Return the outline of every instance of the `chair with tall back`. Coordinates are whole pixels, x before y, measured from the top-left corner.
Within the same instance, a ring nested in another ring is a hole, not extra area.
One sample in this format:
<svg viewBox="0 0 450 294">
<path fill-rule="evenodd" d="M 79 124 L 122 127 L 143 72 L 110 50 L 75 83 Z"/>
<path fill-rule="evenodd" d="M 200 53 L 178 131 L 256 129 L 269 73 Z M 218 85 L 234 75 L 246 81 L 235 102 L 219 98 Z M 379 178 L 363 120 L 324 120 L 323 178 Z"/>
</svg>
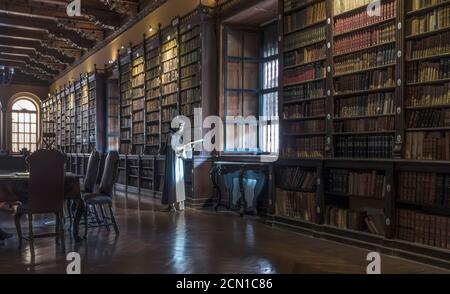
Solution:
<svg viewBox="0 0 450 294">
<path fill-rule="evenodd" d="M 88 193 L 93 193 L 95 190 L 95 186 L 97 181 L 98 169 L 99 171 L 100 156 L 98 151 L 94 150 L 90 155 L 88 162 L 85 178 L 84 179 L 83 192 Z"/>
<path fill-rule="evenodd" d="M 46 150 L 42 149 L 31 154 L 27 159 L 30 170 L 30 175 L 28 189 L 28 197 L 26 202 L 20 204 L 16 209 L 15 218 L 15 222 L 19 240 L 19 248 L 21 248 L 23 239 L 28 240 L 30 244 L 31 257 L 34 261 L 34 238 L 49 237 L 56 237 L 56 242 L 59 243 L 59 238 L 61 238 L 63 246 L 63 250 L 65 250 L 64 229 L 62 224 L 64 199 L 64 188 L 65 170 L 64 172 L 65 159 L 64 155 L 60 152 L 56 150 Z M 55 233 L 48 234 L 34 235 L 33 230 L 33 215 L 38 214 L 49 214 L 51 213 L 56 215 L 56 228 Z M 23 214 L 28 214 L 29 232 L 29 237 L 22 236 L 20 219 Z"/>
<path fill-rule="evenodd" d="M 99 169 L 100 161 L 100 156 L 98 151 L 94 150 L 90 155 L 83 183 L 82 193 L 93 193 L 95 190 L 95 186 L 97 182 L 97 178 Z M 72 204 L 72 200 L 68 200 L 68 208 L 69 214 L 70 224 L 72 224 L 72 210 L 73 212 Z M 96 216 L 97 223 L 99 223 L 99 219 L 97 213 Z"/>
<path fill-rule="evenodd" d="M 99 206 L 102 211 L 104 205 L 108 205 L 110 217 L 104 217 L 104 223 L 98 226 L 106 226 L 108 229 L 111 224 L 118 235 L 119 231 L 112 208 L 113 190 L 116 180 L 118 172 L 119 156 L 118 151 L 110 151 L 107 156 L 105 162 L 101 180 L 98 191 L 97 193 L 88 193 L 83 195 L 84 201 L 85 199 L 86 208 L 84 217 L 85 221 L 85 237 L 87 237 L 88 225 L 88 209 L 91 205 L 92 207 Z M 112 222 L 108 222 L 109 219 Z"/>
</svg>

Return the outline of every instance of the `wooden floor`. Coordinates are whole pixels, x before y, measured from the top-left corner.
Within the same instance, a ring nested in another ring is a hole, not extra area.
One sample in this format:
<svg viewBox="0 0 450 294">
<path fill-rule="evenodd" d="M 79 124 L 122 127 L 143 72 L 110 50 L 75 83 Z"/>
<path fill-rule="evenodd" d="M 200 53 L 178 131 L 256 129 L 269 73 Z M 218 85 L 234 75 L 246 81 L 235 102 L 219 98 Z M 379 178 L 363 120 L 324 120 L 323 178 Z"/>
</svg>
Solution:
<svg viewBox="0 0 450 294">
<path fill-rule="evenodd" d="M 82 257 L 82 273 L 264 273 L 365 273 L 367 250 L 301 235 L 287 230 L 271 227 L 252 217 L 241 218 L 231 213 L 201 212 L 190 210 L 180 213 L 168 213 L 160 211 L 161 207 L 154 202 L 123 195 L 116 198 L 116 212 L 121 232 L 118 237 L 104 229 L 91 229 L 87 241 L 77 244 L 67 235 L 67 251 L 78 251 Z M 17 238 L 9 240 L 5 246 L 0 247 L 0 273 L 64 273 L 67 265 L 64 255 L 59 247 L 55 246 L 54 239 L 41 239 L 36 241 L 36 264 L 31 266 L 28 244 L 23 250 L 17 250 Z M 382 273 L 450 273 L 444 270 L 417 263 L 382 255 Z M 0 213 L 0 226 L 10 232 L 15 232 L 11 216 Z M 46 218 L 40 218 L 37 224 L 42 231 L 52 229 L 42 223 Z M 23 218 L 24 228 L 27 218 Z"/>
</svg>

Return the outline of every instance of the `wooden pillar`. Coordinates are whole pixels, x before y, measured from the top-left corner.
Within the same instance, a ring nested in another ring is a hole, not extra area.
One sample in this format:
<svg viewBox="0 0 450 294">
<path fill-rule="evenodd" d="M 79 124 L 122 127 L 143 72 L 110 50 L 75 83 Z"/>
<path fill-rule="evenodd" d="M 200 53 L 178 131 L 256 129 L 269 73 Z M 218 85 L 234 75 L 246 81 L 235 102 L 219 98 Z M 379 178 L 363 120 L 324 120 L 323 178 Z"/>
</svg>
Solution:
<svg viewBox="0 0 450 294">
<path fill-rule="evenodd" d="M 3 106 L 1 110 L 0 117 L 1 118 L 0 123 L 1 128 L 0 140 L 0 149 L 3 150 L 7 150 L 9 149 L 7 145 L 7 130 L 8 132 L 7 123 L 7 107 L 5 106 Z"/>
</svg>

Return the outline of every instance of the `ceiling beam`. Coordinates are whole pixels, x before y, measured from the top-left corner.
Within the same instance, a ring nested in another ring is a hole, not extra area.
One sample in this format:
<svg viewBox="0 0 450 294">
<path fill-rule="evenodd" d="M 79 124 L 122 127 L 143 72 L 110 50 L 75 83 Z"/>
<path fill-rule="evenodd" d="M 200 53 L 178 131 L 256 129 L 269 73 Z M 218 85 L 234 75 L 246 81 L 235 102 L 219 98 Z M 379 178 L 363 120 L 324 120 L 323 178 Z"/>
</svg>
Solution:
<svg viewBox="0 0 450 294">
<path fill-rule="evenodd" d="M 77 32 L 72 30 L 68 30 L 58 25 L 55 21 L 51 20 L 36 20 L 32 18 L 20 17 L 0 13 L 0 25 L 12 27 L 16 29 L 21 29 L 25 30 L 38 31 L 40 30 L 45 31 L 49 34 L 49 38 L 54 38 L 62 40 L 67 42 L 73 46 L 77 48 L 84 49 L 89 49 L 94 46 L 94 42 L 91 40 L 85 37 L 83 32 Z"/>
<path fill-rule="evenodd" d="M 99 9 L 91 7 L 85 2 L 82 2 L 81 9 L 81 17 L 72 17 L 68 16 L 64 7 L 53 5 L 49 6 L 44 3 L 31 2 L 27 0 L 16 0 L 12 1 L 6 0 L 0 0 L 0 11 L 2 11 L 21 16 L 55 20 L 64 20 L 70 19 L 79 21 L 86 20 L 92 22 L 98 26 L 107 29 L 114 30 L 120 27 L 120 15 L 105 9 Z"/>
<path fill-rule="evenodd" d="M 28 40 L 19 40 L 12 38 L 0 37 L 0 45 L 3 45 L 11 47 L 26 48 L 30 48 L 35 49 L 38 54 L 54 58 L 64 63 L 69 65 L 74 62 L 74 58 L 69 57 L 63 54 L 59 51 L 55 49 L 45 47 L 42 43 L 38 41 Z"/>
<path fill-rule="evenodd" d="M 58 71 L 48 67 L 46 64 L 35 60 L 31 60 L 31 58 L 27 55 L 10 54 L 8 53 L 0 52 L 0 58 L 1 58 L 5 60 L 19 61 L 27 63 L 31 65 L 32 66 L 41 68 L 47 73 L 53 76 L 54 76 L 60 72 Z"/>
<path fill-rule="evenodd" d="M 100 0 L 101 2 L 111 10 L 124 15 L 131 17 L 135 16 L 138 13 L 139 9 L 139 4 L 138 2 L 130 1 L 110 0 Z"/>
<path fill-rule="evenodd" d="M 0 52 L 4 54 L 12 54 L 24 56 L 28 56 L 32 61 L 39 62 L 45 64 L 50 68 L 54 70 L 60 71 L 66 68 L 65 64 L 61 63 L 50 58 L 45 56 L 38 56 L 35 50 L 36 49 L 26 48 L 21 48 L 9 47 L 1 45 L 0 46 Z"/>
<path fill-rule="evenodd" d="M 48 68 L 44 65 L 30 60 L 28 57 L 18 56 L 13 56 L 4 54 L 0 54 L 0 59 L 4 61 L 14 62 L 19 63 L 23 63 L 23 64 L 19 66 L 23 66 L 31 68 L 45 75 L 50 77 L 54 77 L 58 72 L 55 71 Z"/>
</svg>

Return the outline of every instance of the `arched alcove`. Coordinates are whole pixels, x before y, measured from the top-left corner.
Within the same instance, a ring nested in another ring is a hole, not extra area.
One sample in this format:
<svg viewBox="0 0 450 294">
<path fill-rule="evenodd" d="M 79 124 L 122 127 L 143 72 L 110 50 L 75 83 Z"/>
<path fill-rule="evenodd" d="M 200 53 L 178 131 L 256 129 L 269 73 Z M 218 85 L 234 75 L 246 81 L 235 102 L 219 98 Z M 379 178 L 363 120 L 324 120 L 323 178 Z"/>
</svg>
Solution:
<svg viewBox="0 0 450 294">
<path fill-rule="evenodd" d="M 6 129 L 8 141 L 6 145 L 10 152 L 14 153 L 18 153 L 24 148 L 30 151 L 37 151 L 40 140 L 40 111 L 41 101 L 38 96 L 28 92 L 21 92 L 13 95 L 8 101 L 7 120 L 7 127 L 2 129 Z"/>
</svg>

